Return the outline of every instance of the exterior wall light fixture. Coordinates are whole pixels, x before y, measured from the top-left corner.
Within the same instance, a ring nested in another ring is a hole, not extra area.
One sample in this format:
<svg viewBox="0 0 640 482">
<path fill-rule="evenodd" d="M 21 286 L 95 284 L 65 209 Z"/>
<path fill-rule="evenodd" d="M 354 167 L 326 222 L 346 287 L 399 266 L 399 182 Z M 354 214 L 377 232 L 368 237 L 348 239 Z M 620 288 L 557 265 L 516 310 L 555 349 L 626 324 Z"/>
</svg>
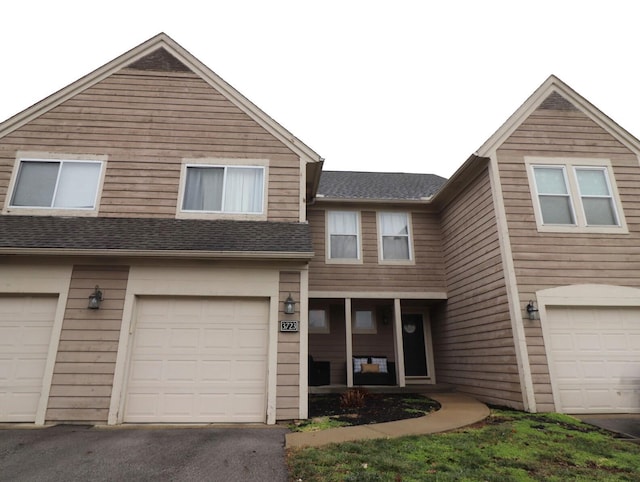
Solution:
<svg viewBox="0 0 640 482">
<path fill-rule="evenodd" d="M 285 301 L 284 302 L 284 313 L 287 314 L 294 314 L 295 312 L 295 304 L 296 304 L 291 295 L 291 293 L 289 293 L 289 294 Z"/>
<path fill-rule="evenodd" d="M 526 307 L 526 310 L 528 314 L 529 320 L 535 320 L 539 319 L 539 311 L 534 301 L 530 299 Z"/>
<path fill-rule="evenodd" d="M 100 304 L 103 300 L 103 292 L 100 290 L 98 285 L 96 285 L 94 291 L 90 296 L 89 294 L 89 300 L 88 309 L 98 309 L 100 308 Z"/>
</svg>

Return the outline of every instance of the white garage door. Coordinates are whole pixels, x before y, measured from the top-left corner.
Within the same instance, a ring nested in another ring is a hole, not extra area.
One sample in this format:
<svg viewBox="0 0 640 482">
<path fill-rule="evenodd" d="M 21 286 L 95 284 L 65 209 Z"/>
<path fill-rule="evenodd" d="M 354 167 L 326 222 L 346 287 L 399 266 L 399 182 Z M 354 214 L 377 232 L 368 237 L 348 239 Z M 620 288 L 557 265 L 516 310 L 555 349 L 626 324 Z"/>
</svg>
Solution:
<svg viewBox="0 0 640 482">
<path fill-rule="evenodd" d="M 0 296 L 0 422 L 34 422 L 41 393 L 43 379 L 57 302 L 57 297 L 4 296 Z"/>
<path fill-rule="evenodd" d="M 551 337 L 550 344 L 553 382 L 555 398 L 559 405 L 556 410 L 566 413 L 621 413 L 640 412 L 640 308 L 582 307 L 548 307 L 547 311 L 548 317 L 548 332 Z"/>
<path fill-rule="evenodd" d="M 137 319 L 135 323 L 124 414 L 124 422 L 208 423 L 213 422 L 266 422 L 266 388 L 269 303 L 265 300 L 242 299 L 180 298 L 140 298 L 137 305 Z"/>
</svg>

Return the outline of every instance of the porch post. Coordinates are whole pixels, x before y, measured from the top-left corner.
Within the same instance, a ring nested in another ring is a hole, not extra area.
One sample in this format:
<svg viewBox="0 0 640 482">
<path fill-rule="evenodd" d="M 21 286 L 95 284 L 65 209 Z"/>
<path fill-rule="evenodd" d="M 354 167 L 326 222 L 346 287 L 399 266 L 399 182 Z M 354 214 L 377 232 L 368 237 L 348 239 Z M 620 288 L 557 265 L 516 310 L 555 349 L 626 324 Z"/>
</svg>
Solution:
<svg viewBox="0 0 640 482">
<path fill-rule="evenodd" d="M 346 357 L 347 379 L 347 387 L 353 387 L 353 365 L 352 358 L 353 360 L 352 337 L 351 308 L 351 299 L 347 298 L 345 301 L 345 322 L 346 344 Z"/>
<path fill-rule="evenodd" d="M 394 334 L 396 349 L 395 348 L 396 354 L 397 380 L 400 387 L 406 387 L 405 377 L 404 356 L 402 332 L 401 306 L 400 299 L 396 298 L 394 301 Z"/>
</svg>

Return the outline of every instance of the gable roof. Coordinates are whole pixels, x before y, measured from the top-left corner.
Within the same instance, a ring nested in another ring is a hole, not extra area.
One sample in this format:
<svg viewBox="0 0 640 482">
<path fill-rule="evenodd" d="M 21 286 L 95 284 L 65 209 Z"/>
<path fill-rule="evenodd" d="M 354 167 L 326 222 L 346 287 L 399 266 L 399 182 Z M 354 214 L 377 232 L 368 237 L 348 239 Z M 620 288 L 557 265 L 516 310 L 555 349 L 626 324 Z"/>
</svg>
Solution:
<svg viewBox="0 0 640 482">
<path fill-rule="evenodd" d="M 389 200 L 412 201 L 425 201 L 435 194 L 446 181 L 446 179 L 433 174 L 423 174 L 376 172 L 330 171 L 323 171 L 318 190 L 318 198 L 338 200 Z"/>
<path fill-rule="evenodd" d="M 220 77 L 164 33 L 161 33 L 125 53 L 66 87 L 12 117 L 0 124 L 0 138 L 10 133 L 88 88 L 103 80 L 121 69 L 133 66 L 144 69 L 149 59 L 156 64 L 163 63 L 167 69 L 193 72 L 218 91 L 271 134 L 307 162 L 321 162 L 322 158 Z"/>
<path fill-rule="evenodd" d="M 492 155 L 536 109 L 541 108 L 560 110 L 579 110 L 601 127 L 612 134 L 619 141 L 640 157 L 640 141 L 579 94 L 556 76 L 550 75 L 527 99 L 485 143 L 463 163 L 434 197 L 433 202 L 442 207 L 455 197 L 478 172 L 487 165 Z"/>
<path fill-rule="evenodd" d="M 571 109 L 573 107 L 581 111 L 597 124 L 612 134 L 619 141 L 635 153 L 640 155 L 640 141 L 597 108 L 556 76 L 550 75 L 542 84 L 474 154 L 480 157 L 490 156 L 522 123 L 529 115 L 539 107 L 553 108 L 563 110 Z"/>
<path fill-rule="evenodd" d="M 57 217 L 53 216 L 0 216 L 0 253 L 25 254 L 63 254 L 161 256 L 218 257 L 288 258 L 311 258 L 313 254 L 310 231 L 307 223 L 213 220 L 186 220 L 166 218 Z"/>
</svg>

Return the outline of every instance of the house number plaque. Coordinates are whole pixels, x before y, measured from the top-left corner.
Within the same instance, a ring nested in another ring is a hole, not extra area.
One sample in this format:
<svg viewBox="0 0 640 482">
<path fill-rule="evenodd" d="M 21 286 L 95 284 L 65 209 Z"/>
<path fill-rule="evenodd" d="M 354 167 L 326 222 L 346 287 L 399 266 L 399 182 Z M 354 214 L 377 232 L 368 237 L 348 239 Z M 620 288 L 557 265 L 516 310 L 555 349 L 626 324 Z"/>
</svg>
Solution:
<svg viewBox="0 0 640 482">
<path fill-rule="evenodd" d="M 280 332 L 298 332 L 299 330 L 299 321 L 297 320 L 281 320 L 280 323 Z"/>
</svg>

